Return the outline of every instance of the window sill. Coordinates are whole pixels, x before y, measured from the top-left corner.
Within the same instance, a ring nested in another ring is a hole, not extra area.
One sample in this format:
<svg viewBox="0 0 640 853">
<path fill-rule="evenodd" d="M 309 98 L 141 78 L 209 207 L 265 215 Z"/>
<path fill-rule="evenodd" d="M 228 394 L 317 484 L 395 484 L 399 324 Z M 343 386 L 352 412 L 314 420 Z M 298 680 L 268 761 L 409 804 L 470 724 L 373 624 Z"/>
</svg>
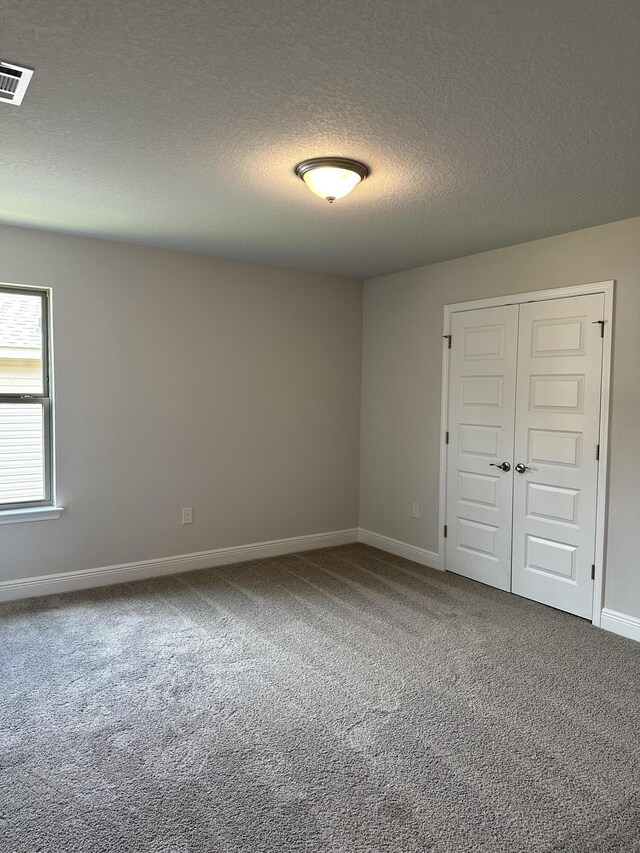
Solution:
<svg viewBox="0 0 640 853">
<path fill-rule="evenodd" d="M 42 507 L 31 507 L 7 510 L 0 510 L 0 525 L 5 524 L 58 519 L 61 515 L 63 511 L 63 507 L 46 506 Z"/>
</svg>

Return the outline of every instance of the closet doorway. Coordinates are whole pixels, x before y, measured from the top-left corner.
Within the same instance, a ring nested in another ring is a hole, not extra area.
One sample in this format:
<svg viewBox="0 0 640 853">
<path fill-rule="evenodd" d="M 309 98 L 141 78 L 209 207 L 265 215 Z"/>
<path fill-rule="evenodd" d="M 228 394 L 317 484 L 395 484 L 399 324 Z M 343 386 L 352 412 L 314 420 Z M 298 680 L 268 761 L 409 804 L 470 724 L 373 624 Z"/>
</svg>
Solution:
<svg viewBox="0 0 640 853">
<path fill-rule="evenodd" d="M 589 285 L 451 305 L 445 308 L 443 388 L 443 448 L 441 472 L 441 552 L 445 569 L 594 621 L 598 625 L 602 601 L 607 435 L 613 281 Z"/>
</svg>

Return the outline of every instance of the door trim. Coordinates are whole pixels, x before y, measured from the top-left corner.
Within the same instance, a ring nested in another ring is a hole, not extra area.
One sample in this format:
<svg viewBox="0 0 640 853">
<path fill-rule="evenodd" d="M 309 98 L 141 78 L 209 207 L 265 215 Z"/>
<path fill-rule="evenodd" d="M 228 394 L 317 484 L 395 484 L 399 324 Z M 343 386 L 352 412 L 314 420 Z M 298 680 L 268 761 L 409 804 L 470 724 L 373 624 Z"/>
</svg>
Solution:
<svg viewBox="0 0 640 853">
<path fill-rule="evenodd" d="M 600 437 L 600 447 L 597 492 L 595 551 L 595 571 L 592 616 L 592 624 L 600 628 L 604 594 L 607 515 L 608 466 L 611 361 L 613 332 L 612 328 L 615 284 L 613 280 L 475 300 L 444 305 L 441 411 L 439 503 L 439 549 L 441 568 L 446 570 L 446 544 L 444 534 L 446 519 L 447 450 L 446 437 L 448 422 L 450 355 L 448 336 L 450 336 L 452 315 L 457 312 L 556 299 L 574 296 L 597 294 L 604 294 L 604 333 L 599 431 Z"/>
</svg>

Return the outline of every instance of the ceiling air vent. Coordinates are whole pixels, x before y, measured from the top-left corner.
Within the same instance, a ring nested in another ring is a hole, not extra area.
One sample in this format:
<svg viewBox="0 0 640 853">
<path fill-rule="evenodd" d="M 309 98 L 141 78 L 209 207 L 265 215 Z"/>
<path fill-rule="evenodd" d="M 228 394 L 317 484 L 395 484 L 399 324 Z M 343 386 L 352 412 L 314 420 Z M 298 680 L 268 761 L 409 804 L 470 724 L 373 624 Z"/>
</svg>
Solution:
<svg viewBox="0 0 640 853">
<path fill-rule="evenodd" d="M 0 62 L 0 103 L 19 105 L 22 103 L 23 98 L 33 74 L 33 70 L 1 61 Z"/>
</svg>

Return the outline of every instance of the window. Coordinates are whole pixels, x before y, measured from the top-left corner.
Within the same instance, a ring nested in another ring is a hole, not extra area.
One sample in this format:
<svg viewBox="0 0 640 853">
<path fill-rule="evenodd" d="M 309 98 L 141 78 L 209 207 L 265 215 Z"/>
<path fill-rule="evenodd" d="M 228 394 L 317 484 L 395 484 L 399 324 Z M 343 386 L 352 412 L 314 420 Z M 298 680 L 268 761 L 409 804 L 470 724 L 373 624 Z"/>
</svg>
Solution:
<svg viewBox="0 0 640 853">
<path fill-rule="evenodd" d="M 49 361 L 49 300 L 47 291 L 14 287 L 0 286 L 0 511 L 45 508 L 53 504 L 52 461 L 52 412 L 50 392 Z"/>
</svg>

